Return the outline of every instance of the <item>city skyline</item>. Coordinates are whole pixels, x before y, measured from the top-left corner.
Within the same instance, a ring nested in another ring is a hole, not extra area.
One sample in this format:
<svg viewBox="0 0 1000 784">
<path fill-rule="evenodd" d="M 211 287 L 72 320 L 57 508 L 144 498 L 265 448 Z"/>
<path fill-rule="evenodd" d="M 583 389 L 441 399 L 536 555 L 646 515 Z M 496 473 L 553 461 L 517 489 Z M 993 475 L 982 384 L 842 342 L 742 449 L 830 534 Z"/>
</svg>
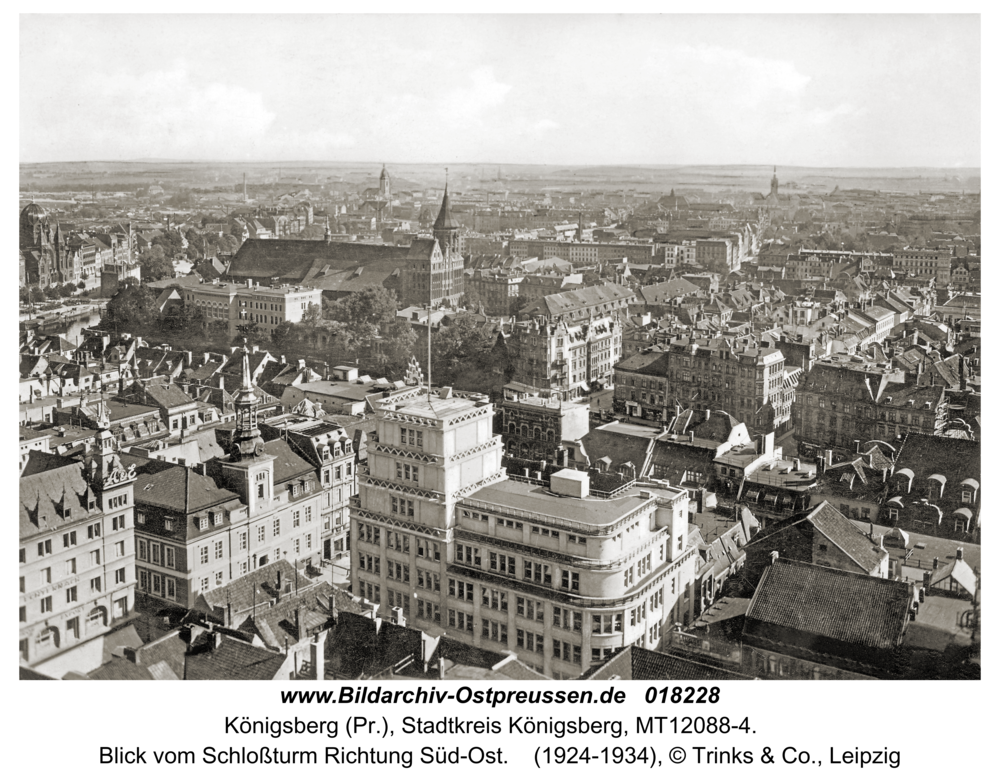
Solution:
<svg viewBox="0 0 1000 784">
<path fill-rule="evenodd" d="M 770 163 L 793 167 L 976 167 L 980 165 L 980 23 L 978 15 L 636 16 L 269 16 L 247 15 L 168 16 L 22 15 L 20 23 L 20 162 L 157 159 L 252 161 L 407 161 L 415 163 L 484 162 L 563 165 L 741 165 Z M 94 36 L 112 34 L 115 47 L 92 47 Z M 147 36 L 153 18 L 158 36 Z M 86 69 L 71 65 L 86 56 Z"/>
</svg>

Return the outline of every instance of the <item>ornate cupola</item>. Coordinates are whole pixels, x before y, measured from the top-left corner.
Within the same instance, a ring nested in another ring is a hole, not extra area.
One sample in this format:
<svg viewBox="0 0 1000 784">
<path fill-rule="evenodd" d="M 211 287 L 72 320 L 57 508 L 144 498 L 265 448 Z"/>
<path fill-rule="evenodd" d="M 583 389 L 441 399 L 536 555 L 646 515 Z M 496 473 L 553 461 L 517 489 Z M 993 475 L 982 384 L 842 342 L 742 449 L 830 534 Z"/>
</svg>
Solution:
<svg viewBox="0 0 1000 784">
<path fill-rule="evenodd" d="M 264 443 L 257 425 L 257 406 L 258 400 L 253 390 L 249 364 L 249 353 L 246 340 L 244 337 L 242 353 L 242 382 L 233 402 L 236 412 L 236 425 L 230 449 L 230 454 L 234 460 L 242 460 L 252 457 L 259 456 L 263 453 Z"/>
</svg>

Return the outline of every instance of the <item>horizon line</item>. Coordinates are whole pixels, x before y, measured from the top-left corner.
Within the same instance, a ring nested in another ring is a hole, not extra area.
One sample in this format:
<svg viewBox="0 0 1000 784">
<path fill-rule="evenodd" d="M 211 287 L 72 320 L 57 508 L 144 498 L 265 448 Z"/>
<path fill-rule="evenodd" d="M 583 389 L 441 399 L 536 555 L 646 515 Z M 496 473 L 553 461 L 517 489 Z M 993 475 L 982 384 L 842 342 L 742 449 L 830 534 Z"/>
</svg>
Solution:
<svg viewBox="0 0 1000 784">
<path fill-rule="evenodd" d="M 217 159 L 159 158 L 90 158 L 84 159 L 41 161 L 19 161 L 19 166 L 38 165 L 114 163 L 119 164 L 131 163 L 146 164 L 223 164 L 227 165 L 310 164 L 397 166 L 505 166 L 583 168 L 606 168 L 610 167 L 633 168 L 685 168 L 690 167 L 713 168 L 729 168 L 748 167 L 798 169 L 884 169 L 889 170 L 922 169 L 951 171 L 964 169 L 981 170 L 981 165 L 963 165 L 953 166 L 912 164 L 891 166 L 859 165 L 780 164 L 768 163 L 542 163 L 528 163 L 488 161 L 449 162 L 434 162 L 400 161 L 389 163 L 382 161 L 362 161 L 315 159 L 276 159 L 248 161 Z"/>
</svg>

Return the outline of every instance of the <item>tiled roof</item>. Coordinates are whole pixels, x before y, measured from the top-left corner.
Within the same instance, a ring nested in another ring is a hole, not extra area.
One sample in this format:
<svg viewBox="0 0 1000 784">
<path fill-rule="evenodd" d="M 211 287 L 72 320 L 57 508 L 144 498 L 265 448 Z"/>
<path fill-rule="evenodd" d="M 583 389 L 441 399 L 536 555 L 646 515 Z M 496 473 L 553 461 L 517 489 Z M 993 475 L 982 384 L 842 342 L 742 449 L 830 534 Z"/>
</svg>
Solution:
<svg viewBox="0 0 1000 784">
<path fill-rule="evenodd" d="M 147 401 L 161 408 L 168 409 L 189 405 L 195 402 L 181 389 L 173 383 L 163 384 L 147 384 L 144 389 L 144 395 Z"/>
<path fill-rule="evenodd" d="M 284 593 L 284 586 L 291 586 L 295 591 L 296 579 L 294 566 L 286 560 L 282 559 L 267 564 L 247 574 L 236 578 L 223 587 L 215 588 L 202 594 L 201 598 L 208 608 L 224 608 L 229 605 L 234 615 L 249 611 L 255 604 L 269 601 L 278 597 L 278 573 L 281 573 L 282 590 L 281 597 L 290 596 Z M 297 585 L 300 592 L 312 586 L 312 581 L 300 572 Z"/>
<path fill-rule="evenodd" d="M 189 654 L 186 661 L 185 680 L 273 680 L 286 661 L 286 655 L 255 646 L 224 635 L 218 647 L 209 646 L 200 652 Z"/>
<path fill-rule="evenodd" d="M 779 559 L 764 571 L 747 612 L 747 621 L 767 624 L 792 629 L 800 633 L 873 648 L 890 649 L 900 645 L 906 625 L 912 597 L 912 588 L 909 584 L 810 564 Z"/>
<path fill-rule="evenodd" d="M 274 485 L 298 478 L 313 471 L 312 466 L 305 460 L 294 452 L 290 446 L 282 439 L 275 439 L 264 443 L 264 453 L 274 457 Z"/>
<path fill-rule="evenodd" d="M 88 517 L 101 514 L 100 509 L 90 509 L 90 504 L 96 500 L 96 496 L 83 475 L 84 465 L 80 462 L 56 455 L 31 451 L 19 484 L 19 534 L 22 539 L 47 530 L 54 530 L 69 522 L 76 523 Z"/>
<path fill-rule="evenodd" d="M 415 258 L 428 259 L 433 248 L 433 241 L 425 242 L 416 241 L 409 247 L 389 245 L 343 242 L 329 242 L 313 240 L 265 240 L 250 238 L 243 243 L 233 258 L 228 270 L 229 276 L 269 279 L 275 276 L 291 280 L 302 281 L 327 266 L 332 270 L 341 270 L 356 266 L 391 260 L 400 264 Z"/>
<path fill-rule="evenodd" d="M 806 521 L 810 522 L 819 532 L 841 550 L 865 572 L 870 573 L 878 568 L 885 554 L 881 548 L 873 542 L 827 501 L 823 501 L 809 510 L 782 521 L 780 529 L 769 528 L 765 536 L 758 538 L 755 543 L 766 539 L 775 533 L 791 526 L 797 526 Z"/>
<path fill-rule="evenodd" d="M 634 292 L 623 286 L 610 282 L 548 295 L 521 311 L 522 316 L 530 316 L 540 314 L 546 314 L 553 317 L 574 312 L 587 308 L 604 306 L 609 304 L 616 305 L 622 301 L 635 298 Z"/>
<path fill-rule="evenodd" d="M 148 669 L 133 663 L 124 658 L 114 658 L 87 674 L 88 679 L 93 680 L 154 680 L 153 676 Z"/>
<path fill-rule="evenodd" d="M 909 433 L 897 455 L 896 464 L 897 469 L 907 468 L 913 471 L 917 477 L 924 478 L 934 473 L 942 474 L 946 477 L 949 490 L 968 477 L 980 482 L 981 472 L 981 444 L 978 442 L 913 433 Z"/>
<path fill-rule="evenodd" d="M 136 504 L 146 504 L 185 513 L 239 499 L 237 494 L 219 487 L 213 478 L 198 473 L 194 468 L 167 463 L 125 453 L 121 455 L 124 466 L 135 464 L 137 476 L 134 488 Z"/>
</svg>

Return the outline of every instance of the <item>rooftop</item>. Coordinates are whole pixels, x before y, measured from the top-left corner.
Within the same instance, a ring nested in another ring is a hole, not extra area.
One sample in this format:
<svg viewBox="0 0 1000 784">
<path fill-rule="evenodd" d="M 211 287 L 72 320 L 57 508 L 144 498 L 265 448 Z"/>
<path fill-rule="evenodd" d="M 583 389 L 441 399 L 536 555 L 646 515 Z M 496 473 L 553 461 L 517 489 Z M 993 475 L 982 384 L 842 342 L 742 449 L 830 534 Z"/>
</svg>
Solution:
<svg viewBox="0 0 1000 784">
<path fill-rule="evenodd" d="M 794 629 L 800 633 L 856 645 L 890 650 L 900 644 L 905 630 L 912 597 L 912 588 L 909 584 L 790 560 L 779 559 L 765 569 L 747 612 L 747 621 Z"/>
<path fill-rule="evenodd" d="M 474 504 L 485 504 L 498 506 L 530 518 L 548 518 L 555 524 L 577 523 L 593 526 L 610 526 L 623 517 L 649 503 L 652 494 L 674 497 L 676 493 L 651 488 L 641 491 L 636 489 L 629 493 L 612 499 L 598 499 L 590 496 L 584 499 L 556 496 L 546 488 L 512 480 L 506 480 L 481 489 L 467 497 Z M 649 493 L 649 497 L 644 497 L 639 493 Z"/>
</svg>

